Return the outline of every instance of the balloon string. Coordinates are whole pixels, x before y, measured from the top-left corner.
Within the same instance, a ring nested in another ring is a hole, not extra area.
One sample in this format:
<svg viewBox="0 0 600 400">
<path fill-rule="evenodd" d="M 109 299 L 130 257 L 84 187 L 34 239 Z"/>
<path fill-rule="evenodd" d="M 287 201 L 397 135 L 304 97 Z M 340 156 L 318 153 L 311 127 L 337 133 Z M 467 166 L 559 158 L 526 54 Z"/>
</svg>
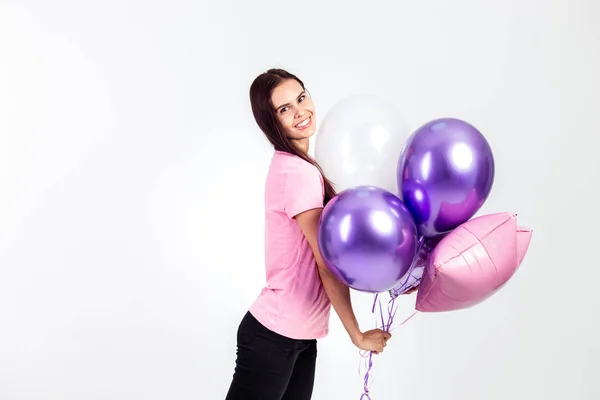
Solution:
<svg viewBox="0 0 600 400">
<path fill-rule="evenodd" d="M 375 295 L 371 312 L 375 315 L 375 310 L 379 304 L 380 323 L 381 329 L 386 332 L 390 332 L 406 323 L 419 312 L 416 311 L 394 328 L 392 327 L 398 307 L 396 301 L 397 297 L 403 293 L 392 289 L 389 292 L 391 299 L 388 303 L 387 308 L 387 322 L 384 315 L 382 303 L 378 292 Z M 360 400 L 371 400 L 370 394 L 370 387 L 372 382 L 373 354 L 372 350 L 359 353 L 364 361 L 366 370 L 364 377 L 363 390 Z M 399 288 L 404 288 L 417 264 L 422 258 L 422 251 L 428 247 L 425 237 L 421 237 L 418 241 L 416 255 L 412 261 L 404 282 Z M 359 376 L 361 373 L 361 369 L 362 361 L 359 364 Z M 413 286 L 414 287 L 419 284 L 420 280 L 419 278 Z M 378 324 L 376 318 L 376 325 L 380 325 Z"/>
<path fill-rule="evenodd" d="M 416 311 L 408 317 L 402 322 L 395 327 L 390 330 L 390 332 L 401 326 L 407 322 L 411 319 L 418 314 L 418 311 Z"/>
<path fill-rule="evenodd" d="M 372 313 L 374 313 L 376 306 L 379 294 L 380 293 L 376 293 L 375 295 L 374 302 L 372 308 Z"/>
<path fill-rule="evenodd" d="M 372 313 L 375 313 L 375 308 L 379 305 L 380 322 L 381 329 L 386 332 L 390 332 L 397 309 L 395 298 L 391 299 L 387 306 L 387 321 L 385 317 L 381 300 L 376 293 L 372 309 Z M 373 361 L 373 356 L 374 352 L 370 351 L 366 352 L 361 352 L 361 358 L 364 358 L 366 371 L 364 376 L 363 389 L 363 393 L 360 398 L 360 400 L 371 400 L 370 394 L 370 388 L 373 379 L 372 375 Z M 405 323 L 417 313 L 415 313 L 400 324 L 399 326 Z M 359 375 L 361 370 L 359 363 Z"/>
<path fill-rule="evenodd" d="M 361 399 L 366 398 L 370 400 L 370 398 L 368 394 L 369 390 L 369 385 L 370 371 L 372 367 L 372 352 L 368 351 L 361 351 L 359 352 L 361 359 L 359 362 L 358 372 L 360 376 L 362 373 L 363 362 L 366 370 L 364 377 L 364 392 L 362 397 L 361 395 Z M 379 302 L 380 304 L 379 293 L 375 293 L 374 299 L 371 312 L 375 315 L 375 310 Z M 375 319 L 375 325 L 378 325 L 376 317 Z"/>
<path fill-rule="evenodd" d="M 366 399 L 371 400 L 371 398 L 369 394 L 370 388 L 370 370 L 372 369 L 373 363 L 372 356 L 373 358 L 373 353 L 371 350 L 367 359 L 367 371 L 364 377 L 363 389 L 364 389 L 363 393 L 360 398 L 360 400 Z"/>
<path fill-rule="evenodd" d="M 372 375 L 371 371 L 373 367 L 373 351 L 366 351 L 361 353 L 361 357 L 364 361 L 366 370 L 363 380 L 363 393 L 359 400 L 371 400 L 370 394 L 370 387 L 372 383 Z M 385 324 L 383 312 L 378 292 L 374 298 L 372 309 L 372 313 L 374 314 L 378 303 L 379 304 L 382 327 Z M 361 372 L 360 363 L 359 365 L 359 375 Z M 375 325 L 378 325 L 377 321 Z"/>
</svg>

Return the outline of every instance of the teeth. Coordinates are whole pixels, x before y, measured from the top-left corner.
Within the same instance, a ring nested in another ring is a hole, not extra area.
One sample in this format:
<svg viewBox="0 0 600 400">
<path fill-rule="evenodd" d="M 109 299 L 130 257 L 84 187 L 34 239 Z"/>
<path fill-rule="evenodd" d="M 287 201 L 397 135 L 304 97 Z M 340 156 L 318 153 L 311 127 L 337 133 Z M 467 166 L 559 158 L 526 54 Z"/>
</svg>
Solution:
<svg viewBox="0 0 600 400">
<path fill-rule="evenodd" d="M 310 117 L 308 118 L 301 123 L 296 125 L 296 127 L 300 128 L 306 126 L 310 121 Z"/>
</svg>

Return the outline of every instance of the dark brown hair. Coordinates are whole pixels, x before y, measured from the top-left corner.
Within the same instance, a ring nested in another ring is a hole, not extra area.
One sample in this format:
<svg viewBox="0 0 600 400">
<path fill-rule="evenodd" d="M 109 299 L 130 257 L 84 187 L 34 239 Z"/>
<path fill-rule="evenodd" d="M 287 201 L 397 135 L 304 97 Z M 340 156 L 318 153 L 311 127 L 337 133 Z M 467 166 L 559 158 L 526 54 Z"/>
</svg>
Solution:
<svg viewBox="0 0 600 400">
<path fill-rule="evenodd" d="M 316 167 L 322 175 L 324 184 L 324 205 L 336 195 L 333 184 L 327 179 L 318 163 L 312 158 L 298 148 L 286 134 L 275 114 L 275 106 L 272 104 L 271 97 L 273 90 L 284 81 L 290 79 L 296 80 L 306 91 L 304 83 L 296 76 L 282 69 L 271 69 L 261 74 L 255 79 L 250 88 L 250 99 L 253 115 L 258 125 L 273 146 L 275 150 L 286 152 L 297 156 L 308 162 Z"/>
</svg>

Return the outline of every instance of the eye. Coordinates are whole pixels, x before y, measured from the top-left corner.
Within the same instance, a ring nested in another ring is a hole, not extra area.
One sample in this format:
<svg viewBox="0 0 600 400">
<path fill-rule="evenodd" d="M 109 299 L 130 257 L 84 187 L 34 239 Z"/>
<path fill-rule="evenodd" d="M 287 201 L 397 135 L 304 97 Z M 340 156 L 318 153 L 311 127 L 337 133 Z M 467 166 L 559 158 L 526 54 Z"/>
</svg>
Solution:
<svg viewBox="0 0 600 400">
<path fill-rule="evenodd" d="M 299 102 L 301 102 L 305 99 L 305 95 L 301 95 L 298 99 Z"/>
<path fill-rule="evenodd" d="M 280 109 L 280 113 L 282 114 L 286 112 L 288 109 L 287 107 L 284 107 Z"/>
</svg>

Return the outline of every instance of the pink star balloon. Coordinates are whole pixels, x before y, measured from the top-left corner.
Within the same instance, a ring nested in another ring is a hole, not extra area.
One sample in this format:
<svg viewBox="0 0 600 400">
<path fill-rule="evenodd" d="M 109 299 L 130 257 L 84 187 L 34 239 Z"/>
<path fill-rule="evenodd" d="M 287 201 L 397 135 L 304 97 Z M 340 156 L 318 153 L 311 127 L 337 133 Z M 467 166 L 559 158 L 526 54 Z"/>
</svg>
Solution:
<svg viewBox="0 0 600 400">
<path fill-rule="evenodd" d="M 432 253 L 424 272 L 420 285 L 417 297 L 416 309 L 423 312 L 443 312 L 468 308 L 480 303 L 493 295 L 513 276 L 526 255 L 532 236 L 532 229 L 517 226 L 516 213 L 495 213 L 474 218 L 457 227 L 440 241 Z"/>
</svg>

